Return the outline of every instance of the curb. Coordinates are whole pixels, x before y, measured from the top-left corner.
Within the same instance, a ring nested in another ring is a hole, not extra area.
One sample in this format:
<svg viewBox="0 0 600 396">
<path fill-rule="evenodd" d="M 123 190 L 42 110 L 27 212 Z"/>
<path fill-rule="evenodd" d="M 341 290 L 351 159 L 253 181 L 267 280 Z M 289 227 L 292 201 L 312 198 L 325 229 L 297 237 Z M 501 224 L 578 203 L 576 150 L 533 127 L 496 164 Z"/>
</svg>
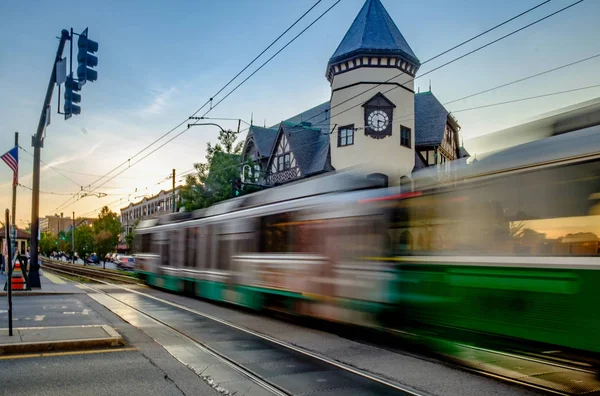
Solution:
<svg viewBox="0 0 600 396">
<path fill-rule="evenodd" d="M 113 328 L 109 326 L 104 325 L 100 326 L 108 333 L 108 337 L 84 339 L 77 339 L 53 341 L 29 342 L 25 342 L 6 344 L 0 344 L 0 356 L 14 354 L 30 353 L 56 351 L 68 351 L 108 347 L 117 347 L 124 346 L 125 342 L 121 335 Z"/>
<path fill-rule="evenodd" d="M 12 290 L 12 297 L 25 296 L 38 296 L 61 295 L 85 294 L 85 291 L 63 292 L 42 291 L 38 292 L 39 291 L 18 291 Z M 4 291 L 0 291 L 0 296 L 6 296 L 9 294 Z"/>
</svg>

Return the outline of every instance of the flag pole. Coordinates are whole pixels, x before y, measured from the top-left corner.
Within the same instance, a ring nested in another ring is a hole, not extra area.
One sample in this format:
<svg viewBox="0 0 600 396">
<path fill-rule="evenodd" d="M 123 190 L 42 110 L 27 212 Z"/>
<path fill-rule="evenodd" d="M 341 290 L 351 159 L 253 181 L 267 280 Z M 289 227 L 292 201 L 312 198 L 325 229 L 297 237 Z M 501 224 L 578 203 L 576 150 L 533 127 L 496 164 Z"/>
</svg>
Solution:
<svg viewBox="0 0 600 396">
<path fill-rule="evenodd" d="M 17 193 L 18 175 L 17 171 L 13 178 L 12 201 L 12 226 L 14 230 L 12 235 L 11 242 L 12 251 L 15 252 L 16 244 L 16 235 L 17 231 L 16 226 L 16 197 Z M 18 153 L 19 137 L 19 133 L 15 131 L 15 145 Z"/>
</svg>

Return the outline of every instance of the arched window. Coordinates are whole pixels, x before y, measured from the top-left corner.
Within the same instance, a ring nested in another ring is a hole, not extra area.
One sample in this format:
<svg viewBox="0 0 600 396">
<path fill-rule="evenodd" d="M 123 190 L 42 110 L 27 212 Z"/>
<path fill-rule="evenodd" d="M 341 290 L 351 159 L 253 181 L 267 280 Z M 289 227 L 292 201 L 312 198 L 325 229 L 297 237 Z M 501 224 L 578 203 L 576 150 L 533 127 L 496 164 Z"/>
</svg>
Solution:
<svg viewBox="0 0 600 396">
<path fill-rule="evenodd" d="M 412 183 L 410 178 L 406 176 L 402 176 L 400 180 L 401 193 L 413 192 L 412 191 Z"/>
</svg>

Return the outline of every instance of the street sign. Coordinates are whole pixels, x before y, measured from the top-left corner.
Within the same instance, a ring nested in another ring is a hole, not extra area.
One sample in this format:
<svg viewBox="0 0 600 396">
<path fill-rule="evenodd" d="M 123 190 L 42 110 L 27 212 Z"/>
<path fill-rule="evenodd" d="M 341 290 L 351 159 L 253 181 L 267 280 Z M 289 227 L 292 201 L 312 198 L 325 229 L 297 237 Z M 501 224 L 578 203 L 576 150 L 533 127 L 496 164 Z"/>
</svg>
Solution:
<svg viewBox="0 0 600 396">
<path fill-rule="evenodd" d="M 63 84 L 66 80 L 67 70 L 67 65 L 66 58 L 63 58 L 56 63 L 56 84 L 59 85 Z"/>
<path fill-rule="evenodd" d="M 48 105 L 46 109 L 46 117 L 45 115 L 46 121 L 46 127 L 50 125 L 51 119 L 51 105 Z M 45 134 L 45 129 L 44 131 L 44 136 Z"/>
</svg>

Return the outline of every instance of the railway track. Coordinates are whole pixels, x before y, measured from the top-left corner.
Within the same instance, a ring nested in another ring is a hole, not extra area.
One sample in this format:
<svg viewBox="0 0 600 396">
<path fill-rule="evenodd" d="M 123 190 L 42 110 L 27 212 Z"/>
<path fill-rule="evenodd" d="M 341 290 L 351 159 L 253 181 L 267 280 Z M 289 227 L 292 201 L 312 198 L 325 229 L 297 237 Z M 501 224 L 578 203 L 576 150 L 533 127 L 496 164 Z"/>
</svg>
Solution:
<svg viewBox="0 0 600 396">
<path fill-rule="evenodd" d="M 310 372 L 329 373 L 314 381 L 341 381 L 348 394 L 377 394 L 422 395 L 420 392 L 337 361 L 261 333 L 248 329 L 177 303 L 137 290 L 86 275 L 96 282 L 106 286 L 81 285 L 96 294 L 96 300 L 129 321 L 127 315 L 123 316 L 124 311 L 129 310 L 163 326 L 166 330 L 198 347 L 208 355 L 221 361 L 270 394 L 285 395 L 296 394 L 289 384 L 284 382 L 294 375 L 293 370 L 285 367 L 293 366 L 300 367 L 297 376 Z M 599 394 L 600 384 L 591 371 L 530 358 L 456 344 L 457 349 L 446 362 L 465 370 L 546 393 L 562 395 L 579 394 Z M 273 355 L 273 363 L 284 361 L 275 370 L 277 375 L 267 371 L 254 361 Z M 304 378 L 298 382 L 305 384 L 311 380 Z M 243 357 L 244 353 L 258 355 L 253 357 Z M 319 383 L 312 392 L 319 393 Z M 231 347 L 240 343 L 240 350 Z"/>
<path fill-rule="evenodd" d="M 44 269 L 63 275 L 72 275 L 87 279 L 94 282 L 103 281 L 109 281 L 124 284 L 141 284 L 142 282 L 138 279 L 131 276 L 120 274 L 116 271 L 112 270 L 108 270 L 75 264 L 62 262 L 45 258 L 42 258 L 42 264 Z"/>
<path fill-rule="evenodd" d="M 352 367 L 278 340 L 269 336 L 252 331 L 173 302 L 119 284 L 115 284 L 96 278 L 97 285 L 79 284 L 89 291 L 88 295 L 146 333 L 158 342 L 179 347 L 165 347 L 174 357 L 186 365 L 223 394 L 237 394 L 241 389 L 229 389 L 228 386 L 239 386 L 238 381 L 228 381 L 218 386 L 219 378 L 229 377 L 222 372 L 224 366 L 253 385 L 256 391 L 248 392 L 246 386 L 244 394 L 294 395 L 302 393 L 337 395 L 335 394 L 424 396 L 424 393 L 362 371 Z M 204 366 L 211 363 L 218 368 L 216 378 L 211 378 L 213 371 Z"/>
</svg>

